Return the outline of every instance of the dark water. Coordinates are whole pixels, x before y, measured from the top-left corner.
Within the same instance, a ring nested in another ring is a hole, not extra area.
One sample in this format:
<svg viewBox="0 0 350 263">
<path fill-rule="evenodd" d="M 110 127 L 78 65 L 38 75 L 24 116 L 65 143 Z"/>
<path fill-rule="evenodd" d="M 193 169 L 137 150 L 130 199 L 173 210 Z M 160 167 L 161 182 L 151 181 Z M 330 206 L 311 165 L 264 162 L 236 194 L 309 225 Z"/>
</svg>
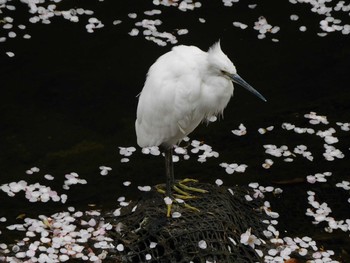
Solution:
<svg viewBox="0 0 350 263">
<path fill-rule="evenodd" d="M 0 173 L 0 184 L 22 180 L 49 185 L 60 193 L 66 193 L 61 187 L 66 173 L 77 172 L 89 184 L 73 186 L 68 192 L 69 199 L 66 204 L 50 203 L 28 203 L 23 194 L 12 198 L 0 192 L 1 216 L 5 216 L 10 224 L 15 222 L 18 215 L 24 213 L 31 217 L 63 210 L 68 206 L 74 206 L 78 209 L 87 209 L 90 203 L 105 209 L 114 207 L 118 196 L 125 195 L 130 199 L 139 197 L 138 185 L 153 185 L 164 181 L 162 158 L 142 155 L 139 149 L 126 164 L 120 163 L 119 146 L 136 146 L 134 124 L 137 102 L 136 95 L 141 91 L 147 70 L 157 57 L 169 50 L 172 46 L 160 47 L 140 36 L 132 37 L 127 34 L 145 10 L 156 8 L 150 1 L 128 2 L 66 1 L 57 5 L 63 9 L 77 6 L 96 11 L 95 16 L 102 20 L 106 26 L 92 34 L 86 33 L 85 22 L 73 23 L 55 17 L 50 25 L 32 24 L 26 22 L 29 17 L 25 6 L 19 5 L 15 14 L 18 22 L 28 24 L 28 31 L 32 36 L 32 40 L 14 39 L 0 45 L 1 86 Z M 232 59 L 241 75 L 269 100 L 263 103 L 239 87 L 235 88 L 235 95 L 225 112 L 225 119 L 207 126 L 201 125 L 190 138 L 202 140 L 220 153 L 220 158 L 201 164 L 194 158 L 176 164 L 176 176 L 191 177 L 212 183 L 220 177 L 226 185 L 243 184 L 256 181 L 263 185 L 270 185 L 282 181 L 287 184 L 274 184 L 284 189 L 283 198 L 272 201 L 281 214 L 280 226 L 291 235 L 313 235 L 346 258 L 348 252 L 349 241 L 345 233 L 325 234 L 321 227 L 315 228 L 305 215 L 307 190 L 317 191 L 334 210 L 334 217 L 349 219 L 348 192 L 329 186 L 343 180 L 349 180 L 349 132 L 336 132 L 340 142 L 336 145 L 345 155 L 345 159 L 328 162 L 323 158 L 323 140 L 315 136 L 295 134 L 281 129 L 282 122 L 290 122 L 300 126 L 324 130 L 335 126 L 337 121 L 350 122 L 350 92 L 349 85 L 350 51 L 348 37 L 335 32 L 323 38 L 317 36 L 320 17 L 311 12 L 307 5 L 293 5 L 285 1 L 273 3 L 258 1 L 258 6 L 251 11 L 244 2 L 225 8 L 220 1 L 210 1 L 194 11 L 182 12 L 174 8 L 158 7 L 164 12 L 159 16 L 163 23 L 159 30 L 171 31 L 177 28 L 189 28 L 189 34 L 178 37 L 180 44 L 193 44 L 205 50 L 220 38 L 225 53 Z M 286 163 L 275 158 L 275 165 L 267 171 L 260 166 L 270 156 L 264 154 L 263 144 L 288 145 L 291 150 L 298 144 L 306 144 L 316 159 L 312 162 L 300 157 L 294 163 Z M 270 24 L 280 26 L 282 31 L 272 36 L 279 39 L 278 43 L 271 42 L 271 36 L 264 40 L 257 40 L 257 33 L 250 26 L 263 14 Z M 326 185 L 289 182 L 296 178 L 305 179 L 306 175 L 332 171 L 334 176 Z M 243 174 L 227 175 L 218 164 L 222 162 L 248 163 L 249 169 Z M 327 116 L 331 124 L 314 127 L 302 116 L 311 111 Z M 243 122 L 248 130 L 248 136 L 236 137 L 230 132 Z M 248 23 L 251 29 L 241 30 L 232 26 L 233 20 Z M 111 166 L 113 170 L 103 178 L 99 173 L 99 165 Z M 257 128 L 275 125 L 274 131 L 263 135 L 257 133 Z M 34 166 L 40 167 L 40 173 L 28 176 L 25 171 Z M 55 181 L 47 181 L 42 176 L 47 173 L 55 176 Z M 132 186 L 126 191 L 122 184 L 126 180 L 132 181 Z M 131 11 L 140 15 L 135 21 L 127 17 Z M 301 18 L 295 22 L 290 21 L 289 16 L 295 13 Z M 10 50 L 17 54 L 12 58 L 7 57 L 5 52 Z M 4 233 L 0 238 L 8 239 L 9 234 L 1 224 Z M 111 25 L 116 18 L 124 22 L 116 26 Z M 305 24 L 309 30 L 302 32 L 297 29 Z M 208 21 L 204 24 L 198 22 L 200 16 Z"/>
</svg>

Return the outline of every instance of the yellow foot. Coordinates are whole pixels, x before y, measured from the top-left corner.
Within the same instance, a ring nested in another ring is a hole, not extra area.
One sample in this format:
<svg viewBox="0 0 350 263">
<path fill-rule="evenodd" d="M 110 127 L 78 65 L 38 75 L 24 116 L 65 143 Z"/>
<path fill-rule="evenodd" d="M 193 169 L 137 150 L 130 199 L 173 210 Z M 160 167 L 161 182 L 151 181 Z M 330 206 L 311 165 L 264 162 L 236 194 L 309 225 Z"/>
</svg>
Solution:
<svg viewBox="0 0 350 263">
<path fill-rule="evenodd" d="M 184 206 L 187 209 L 191 210 L 195 212 L 199 212 L 201 211 L 197 208 L 186 203 L 181 199 L 175 198 L 177 199 L 172 199 L 169 197 L 165 197 L 164 200 L 166 204 L 167 208 L 167 211 L 166 216 L 168 217 L 172 216 L 171 215 L 172 206 L 173 202 Z"/>
<path fill-rule="evenodd" d="M 208 191 L 203 189 L 192 187 L 186 185 L 184 184 L 189 182 L 196 183 L 198 182 L 198 180 L 187 178 L 184 179 L 178 182 L 179 187 L 180 187 L 185 191 L 190 191 L 200 193 L 207 193 Z"/>
<path fill-rule="evenodd" d="M 208 191 L 203 189 L 187 186 L 186 183 L 194 183 L 198 182 L 198 180 L 186 178 L 178 182 L 172 187 L 175 192 L 171 197 L 165 197 L 164 200 L 167 206 L 167 217 L 170 217 L 172 208 L 172 204 L 175 203 L 183 206 L 186 208 L 195 212 L 201 211 L 197 208 L 186 203 L 185 202 L 184 200 L 193 199 L 198 197 L 189 193 L 190 192 L 203 193 L 207 193 Z M 162 187 L 161 185 L 157 185 L 156 188 L 157 191 L 162 194 L 166 194 L 166 192 Z"/>
</svg>

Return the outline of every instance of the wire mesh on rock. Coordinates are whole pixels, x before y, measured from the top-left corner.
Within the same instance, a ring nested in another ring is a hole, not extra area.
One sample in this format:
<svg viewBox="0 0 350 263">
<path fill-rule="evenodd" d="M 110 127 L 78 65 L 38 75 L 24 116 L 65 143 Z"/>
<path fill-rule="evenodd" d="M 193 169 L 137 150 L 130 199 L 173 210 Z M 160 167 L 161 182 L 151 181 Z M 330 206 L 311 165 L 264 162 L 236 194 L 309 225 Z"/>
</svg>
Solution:
<svg viewBox="0 0 350 263">
<path fill-rule="evenodd" d="M 260 262 L 261 259 L 251 247 L 240 242 L 240 237 L 247 229 L 252 228 L 257 236 L 267 227 L 261 221 L 267 217 L 265 213 L 261 213 L 259 201 L 249 202 L 244 197 L 249 193 L 245 188 L 239 187 L 224 188 L 206 184 L 197 184 L 195 186 L 209 191 L 204 194 L 196 194 L 198 198 L 187 200 L 186 203 L 200 210 L 199 212 L 187 208 L 182 204 L 173 203 L 172 212 L 178 212 L 180 216 L 176 218 L 166 218 L 166 206 L 162 195 L 154 191 L 148 193 L 134 205 L 130 205 L 122 211 L 121 216 L 110 218 L 112 224 L 117 226 L 115 232 L 111 233 L 111 237 L 115 240 L 115 247 L 122 244 L 123 250 L 115 254 L 115 261 L 120 262 L 248 262 Z"/>
</svg>

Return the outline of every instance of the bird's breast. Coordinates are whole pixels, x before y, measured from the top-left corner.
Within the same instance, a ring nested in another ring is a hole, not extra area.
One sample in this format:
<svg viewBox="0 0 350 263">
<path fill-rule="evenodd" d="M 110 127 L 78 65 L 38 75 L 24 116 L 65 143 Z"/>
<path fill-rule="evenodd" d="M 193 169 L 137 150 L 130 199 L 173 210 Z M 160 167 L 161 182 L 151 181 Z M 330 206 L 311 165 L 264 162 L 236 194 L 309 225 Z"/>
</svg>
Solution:
<svg viewBox="0 0 350 263">
<path fill-rule="evenodd" d="M 201 95 L 200 102 L 201 111 L 205 112 L 205 117 L 209 117 L 223 112 L 233 94 L 233 85 L 231 81 L 223 77 L 212 77 L 207 79 L 203 83 L 201 89 Z"/>
</svg>

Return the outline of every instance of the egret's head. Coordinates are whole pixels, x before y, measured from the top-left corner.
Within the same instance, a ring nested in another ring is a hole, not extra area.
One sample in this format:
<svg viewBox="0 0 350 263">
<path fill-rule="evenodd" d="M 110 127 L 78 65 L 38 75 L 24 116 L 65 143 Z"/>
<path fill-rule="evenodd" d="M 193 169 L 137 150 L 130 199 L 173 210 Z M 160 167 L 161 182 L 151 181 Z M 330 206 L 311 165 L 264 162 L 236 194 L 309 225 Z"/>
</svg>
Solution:
<svg viewBox="0 0 350 263">
<path fill-rule="evenodd" d="M 208 60 L 211 71 L 212 69 L 217 75 L 222 75 L 227 78 L 231 80 L 230 75 L 236 74 L 237 72 L 235 67 L 231 61 L 223 51 L 221 50 L 220 41 L 218 41 L 208 49 Z"/>
<path fill-rule="evenodd" d="M 221 49 L 220 45 L 220 41 L 216 42 L 208 51 L 208 61 L 210 69 L 216 74 L 220 76 L 224 77 L 238 84 L 246 89 L 264 101 L 267 100 L 256 90 L 239 76 L 235 67 L 229 58 L 225 55 Z"/>
</svg>

